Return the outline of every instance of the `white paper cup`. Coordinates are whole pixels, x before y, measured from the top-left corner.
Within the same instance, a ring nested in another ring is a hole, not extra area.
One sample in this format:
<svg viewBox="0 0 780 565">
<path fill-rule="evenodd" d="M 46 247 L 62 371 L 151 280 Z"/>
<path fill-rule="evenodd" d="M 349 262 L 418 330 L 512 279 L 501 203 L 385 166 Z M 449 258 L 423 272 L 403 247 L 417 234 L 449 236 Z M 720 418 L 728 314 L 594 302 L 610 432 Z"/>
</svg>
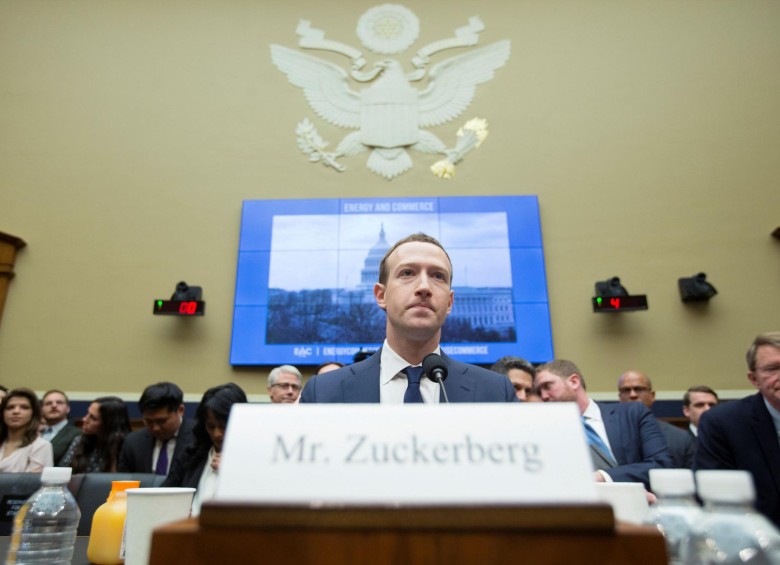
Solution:
<svg viewBox="0 0 780 565">
<path fill-rule="evenodd" d="M 160 525 L 188 518 L 195 489 L 191 488 L 162 488 L 141 488 L 127 489 L 127 513 L 125 527 L 124 547 L 125 551 L 125 565 L 148 565 L 150 550 L 153 529 Z"/>
<path fill-rule="evenodd" d="M 616 520 L 636 524 L 644 524 L 649 517 L 649 508 L 645 490 L 642 483 L 596 483 L 597 496 L 601 501 L 609 503 L 612 507 Z"/>
</svg>

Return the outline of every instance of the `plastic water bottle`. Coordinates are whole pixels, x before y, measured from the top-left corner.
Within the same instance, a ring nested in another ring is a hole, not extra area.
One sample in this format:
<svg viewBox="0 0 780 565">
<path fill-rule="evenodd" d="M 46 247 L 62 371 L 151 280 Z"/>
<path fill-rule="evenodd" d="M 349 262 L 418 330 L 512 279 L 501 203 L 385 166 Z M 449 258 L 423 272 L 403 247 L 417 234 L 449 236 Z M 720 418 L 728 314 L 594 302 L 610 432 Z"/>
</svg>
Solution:
<svg viewBox="0 0 780 565">
<path fill-rule="evenodd" d="M 657 501 L 651 509 L 651 523 L 656 526 L 663 535 L 666 543 L 670 565 L 686 565 L 691 563 L 692 536 L 697 524 L 701 520 L 702 511 L 694 496 L 695 491 L 694 476 L 692 471 L 688 469 L 652 469 L 649 474 L 651 489 L 657 497 Z"/>
<path fill-rule="evenodd" d="M 699 496 L 704 500 L 705 508 L 701 521 L 695 532 L 695 552 L 693 564 L 715 564 L 728 565 L 732 564 L 773 565 L 780 563 L 780 533 L 772 523 L 754 509 L 755 491 L 752 477 L 747 471 L 703 470 L 696 473 Z"/>
<path fill-rule="evenodd" d="M 51 564 L 70 564 L 73 553 L 80 516 L 80 511 L 67 486 L 73 469 L 65 467 L 45 467 L 41 477 L 42 487 L 30 497 L 14 517 L 14 528 L 6 564 L 44 563 Z"/>
</svg>

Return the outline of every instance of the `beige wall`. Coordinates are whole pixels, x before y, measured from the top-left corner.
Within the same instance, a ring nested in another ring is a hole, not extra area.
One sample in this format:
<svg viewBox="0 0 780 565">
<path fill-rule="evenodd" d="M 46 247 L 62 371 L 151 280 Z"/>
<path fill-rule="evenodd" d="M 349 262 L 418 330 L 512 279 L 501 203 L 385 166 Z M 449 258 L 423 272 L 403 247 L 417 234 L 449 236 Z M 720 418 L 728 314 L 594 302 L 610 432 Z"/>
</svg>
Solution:
<svg viewBox="0 0 780 565">
<path fill-rule="evenodd" d="M 660 391 L 676 398 L 690 384 L 705 382 L 724 390 L 746 389 L 743 352 L 757 332 L 780 328 L 780 243 L 769 235 L 780 222 L 780 2 L 581 1 L 405 2 L 421 18 L 421 38 L 402 60 L 423 44 L 448 36 L 475 14 L 486 23 L 480 43 L 512 39 L 512 57 L 492 82 L 479 88 L 471 108 L 459 120 L 432 130 L 449 144 L 465 119 L 480 115 L 490 122 L 490 136 L 482 148 L 468 156 L 452 181 L 438 180 L 427 169 L 435 158 L 414 154 L 415 169 L 390 182 L 367 171 L 364 156 L 344 158 L 344 174 L 310 164 L 294 145 L 296 122 L 309 116 L 334 147 L 346 132 L 315 118 L 301 94 L 270 62 L 269 43 L 295 46 L 297 20 L 306 18 L 332 38 L 358 46 L 354 22 L 373 2 L 259 1 L 73 1 L 0 0 L 0 230 L 24 238 L 0 331 L 0 382 L 8 386 L 63 387 L 80 399 L 111 391 L 135 399 L 145 384 L 162 379 L 176 380 L 193 399 L 212 385 L 232 379 L 252 394 L 264 393 L 266 368 L 233 370 L 228 363 L 240 211 L 244 199 L 373 196 L 537 194 L 540 200 L 556 354 L 579 362 L 594 392 L 612 393 L 617 374 L 632 366 L 649 372 Z M 650 311 L 616 316 L 592 314 L 593 282 L 618 274 L 631 292 L 649 294 Z M 179 279 L 203 286 L 209 312 L 202 320 L 152 317 L 152 298 L 168 296 Z M 704 270 L 720 293 L 706 308 L 685 307 L 678 298 L 675 279 Z"/>
</svg>

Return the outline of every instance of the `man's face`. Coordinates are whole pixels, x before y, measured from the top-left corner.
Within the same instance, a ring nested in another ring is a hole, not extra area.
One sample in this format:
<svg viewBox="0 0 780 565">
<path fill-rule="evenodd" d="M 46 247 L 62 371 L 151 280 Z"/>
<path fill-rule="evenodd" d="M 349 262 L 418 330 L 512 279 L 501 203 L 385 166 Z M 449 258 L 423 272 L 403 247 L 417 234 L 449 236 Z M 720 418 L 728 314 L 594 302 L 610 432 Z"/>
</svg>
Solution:
<svg viewBox="0 0 780 565">
<path fill-rule="evenodd" d="M 66 419 L 70 411 L 70 408 L 64 396 L 60 393 L 52 392 L 45 396 L 42 402 L 41 409 L 42 417 L 50 427 Z"/>
<path fill-rule="evenodd" d="M 180 426 L 184 412 L 184 406 L 182 405 L 176 410 L 170 410 L 166 408 L 150 409 L 145 410 L 142 414 L 145 425 L 158 440 L 163 441 L 170 439 L 176 434 Z"/>
<path fill-rule="evenodd" d="M 761 345 L 756 352 L 756 370 L 748 372 L 748 378 L 770 404 L 780 411 L 780 349 L 774 347 L 770 345 Z"/>
<path fill-rule="evenodd" d="M 528 396 L 532 393 L 533 383 L 533 378 L 530 374 L 523 370 L 518 368 L 512 368 L 507 371 L 507 376 L 514 387 L 517 397 L 522 401 L 528 401 Z"/>
<path fill-rule="evenodd" d="M 444 251 L 434 244 L 422 242 L 407 242 L 396 248 L 387 260 L 388 279 L 385 285 L 377 283 L 374 290 L 377 303 L 387 313 L 387 336 L 391 344 L 404 339 L 418 342 L 430 340 L 438 335 L 443 324 L 453 305 L 453 292 L 450 287 L 451 277 L 450 264 Z"/>
<path fill-rule="evenodd" d="M 620 402 L 641 402 L 651 409 L 655 399 L 655 391 L 651 390 L 649 381 L 642 373 L 633 372 L 628 372 L 621 376 L 618 382 L 618 393 Z"/>
<path fill-rule="evenodd" d="M 546 370 L 537 373 L 535 381 L 535 387 L 538 391 L 539 395 L 544 402 L 572 402 L 576 400 L 576 394 L 574 388 L 572 388 L 570 380 L 573 377 L 564 378 Z"/>
<path fill-rule="evenodd" d="M 275 383 L 267 388 L 272 403 L 295 403 L 300 395 L 301 388 L 301 384 L 296 375 L 284 372 L 279 374 Z"/>
<path fill-rule="evenodd" d="M 689 392 L 690 406 L 683 406 L 683 414 L 689 419 L 691 423 L 698 427 L 700 418 L 702 414 L 714 406 L 718 404 L 718 399 L 712 394 L 705 392 Z"/>
</svg>

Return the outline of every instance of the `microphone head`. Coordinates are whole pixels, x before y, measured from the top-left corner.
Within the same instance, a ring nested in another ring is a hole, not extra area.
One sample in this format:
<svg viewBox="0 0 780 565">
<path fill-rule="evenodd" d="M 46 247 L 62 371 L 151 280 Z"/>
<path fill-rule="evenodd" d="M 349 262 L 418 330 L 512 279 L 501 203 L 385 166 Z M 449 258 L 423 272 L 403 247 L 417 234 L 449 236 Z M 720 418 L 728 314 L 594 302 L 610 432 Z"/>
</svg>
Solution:
<svg viewBox="0 0 780 565">
<path fill-rule="evenodd" d="M 430 380 L 435 380 L 439 378 L 443 381 L 445 380 L 448 374 L 448 369 L 442 357 L 436 353 L 432 353 L 423 358 L 422 367 L 424 372 Z"/>
</svg>

